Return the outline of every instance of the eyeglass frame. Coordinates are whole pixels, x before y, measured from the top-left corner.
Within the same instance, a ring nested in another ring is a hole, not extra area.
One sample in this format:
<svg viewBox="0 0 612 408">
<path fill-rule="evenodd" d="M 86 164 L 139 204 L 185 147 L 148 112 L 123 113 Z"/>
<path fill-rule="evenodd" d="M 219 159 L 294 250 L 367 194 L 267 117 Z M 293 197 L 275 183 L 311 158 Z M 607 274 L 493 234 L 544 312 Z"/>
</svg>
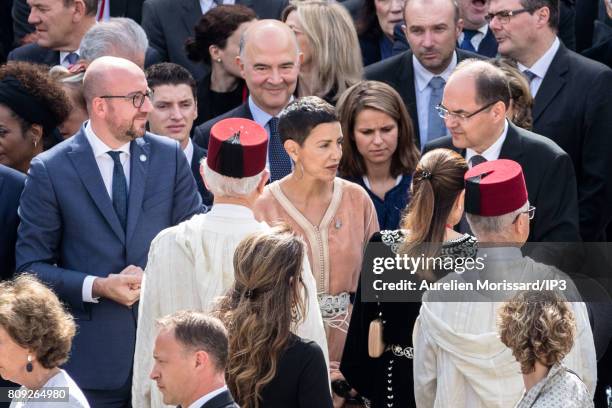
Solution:
<svg viewBox="0 0 612 408">
<path fill-rule="evenodd" d="M 524 214 L 528 214 L 529 220 L 533 220 L 535 216 L 536 207 L 530 205 L 526 211 L 523 211 L 518 214 L 517 215 L 514 220 L 513 223 L 514 225 L 518 219 L 520 215 Z"/>
<path fill-rule="evenodd" d="M 435 107 L 436 111 L 438 112 L 438 116 L 443 119 L 446 119 L 446 116 L 452 117 L 461 120 L 466 120 L 484 111 L 488 108 L 492 107 L 496 103 L 500 100 L 496 100 L 480 108 L 476 111 L 471 113 L 459 113 L 451 111 L 440 103 Z"/>
<path fill-rule="evenodd" d="M 106 99 L 132 99 L 132 104 L 136 109 L 140 109 L 143 105 L 145 101 L 145 97 L 151 99 L 154 93 L 153 89 L 148 88 L 146 93 L 144 93 L 137 91 L 127 95 L 105 95 L 99 96 L 99 98 Z M 139 104 L 136 103 L 137 98 L 142 98 Z"/>
<path fill-rule="evenodd" d="M 496 16 L 499 20 L 500 24 L 504 25 L 509 23 L 510 18 L 522 13 L 527 12 L 531 13 L 535 10 L 528 8 L 520 8 L 522 9 L 508 10 L 502 10 L 495 13 L 489 13 L 484 16 L 485 21 L 490 24 Z M 502 15 L 503 12 L 506 15 Z"/>
</svg>

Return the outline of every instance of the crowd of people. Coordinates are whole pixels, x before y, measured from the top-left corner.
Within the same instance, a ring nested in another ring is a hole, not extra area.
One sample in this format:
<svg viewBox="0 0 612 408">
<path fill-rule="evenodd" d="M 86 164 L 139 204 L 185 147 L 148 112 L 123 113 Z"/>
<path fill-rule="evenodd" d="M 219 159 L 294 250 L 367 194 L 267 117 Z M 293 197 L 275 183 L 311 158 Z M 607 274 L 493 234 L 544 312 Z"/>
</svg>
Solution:
<svg viewBox="0 0 612 408">
<path fill-rule="evenodd" d="M 290 408 L 612 407 L 612 253 L 606 242 L 612 237 L 612 1 L 575 0 L 0 0 L 0 390 L 0 405 L 13 408 L 74 407 Z M 423 265 L 402 278 L 427 290 L 399 300 L 371 290 L 372 257 L 460 261 L 486 259 L 486 267 L 478 271 Z M 471 290 L 473 284 L 483 282 L 565 281 L 562 290 Z M 470 288 L 450 295 L 435 286 Z"/>
</svg>

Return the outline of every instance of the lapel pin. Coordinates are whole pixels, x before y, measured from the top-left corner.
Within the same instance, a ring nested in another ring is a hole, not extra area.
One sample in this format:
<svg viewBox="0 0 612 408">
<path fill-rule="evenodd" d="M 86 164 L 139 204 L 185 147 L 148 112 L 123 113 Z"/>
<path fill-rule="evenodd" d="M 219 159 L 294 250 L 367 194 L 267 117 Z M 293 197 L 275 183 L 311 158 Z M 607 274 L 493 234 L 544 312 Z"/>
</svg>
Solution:
<svg viewBox="0 0 612 408">
<path fill-rule="evenodd" d="M 145 162 L 147 160 L 147 156 L 143 154 L 142 153 L 139 157 L 139 158 L 141 162 Z"/>
</svg>

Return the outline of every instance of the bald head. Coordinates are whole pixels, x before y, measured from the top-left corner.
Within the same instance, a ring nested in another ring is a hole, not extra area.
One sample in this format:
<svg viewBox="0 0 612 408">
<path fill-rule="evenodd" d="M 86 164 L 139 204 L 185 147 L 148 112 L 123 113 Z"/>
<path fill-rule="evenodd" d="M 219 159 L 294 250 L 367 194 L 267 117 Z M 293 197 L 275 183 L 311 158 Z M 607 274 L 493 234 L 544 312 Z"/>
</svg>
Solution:
<svg viewBox="0 0 612 408">
<path fill-rule="evenodd" d="M 466 86 L 466 84 L 472 84 L 475 88 L 475 92 L 476 102 L 481 105 L 486 105 L 498 101 L 502 101 L 507 109 L 510 102 L 510 93 L 507 78 L 501 69 L 486 61 L 473 59 L 468 59 L 461 62 L 452 73 L 446 86 Z"/>
<path fill-rule="evenodd" d="M 89 108 L 93 99 L 102 95 L 114 94 L 115 88 L 120 88 L 123 82 L 128 82 L 146 78 L 141 68 L 127 59 L 109 56 L 105 56 L 96 59 L 88 66 L 83 79 L 83 93 L 88 107 Z"/>
<path fill-rule="evenodd" d="M 272 44 L 279 46 L 285 46 L 290 43 L 295 50 L 296 56 L 299 52 L 297 39 L 294 32 L 290 29 L 288 25 L 277 20 L 268 19 L 254 22 L 243 34 L 240 41 L 240 56 L 243 57 L 246 48 L 254 46 L 263 50 Z"/>
</svg>

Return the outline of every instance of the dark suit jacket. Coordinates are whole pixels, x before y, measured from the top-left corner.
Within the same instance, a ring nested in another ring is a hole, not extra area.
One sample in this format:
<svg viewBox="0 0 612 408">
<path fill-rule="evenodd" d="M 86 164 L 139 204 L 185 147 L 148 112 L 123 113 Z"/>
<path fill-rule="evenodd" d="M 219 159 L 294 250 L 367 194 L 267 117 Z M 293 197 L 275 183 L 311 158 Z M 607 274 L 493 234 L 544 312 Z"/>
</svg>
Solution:
<svg viewBox="0 0 612 408">
<path fill-rule="evenodd" d="M 210 120 L 196 127 L 194 132 L 193 141 L 196 144 L 206 149 L 208 148 L 209 137 L 212 126 L 221 120 L 228 118 L 242 118 L 254 120 L 247 101 L 238 107 L 224 114 Z"/>
<path fill-rule="evenodd" d="M 233 398 L 229 391 L 225 391 L 220 394 L 216 396 L 201 406 L 200 408 L 239 408 L 239 406 L 235 403 Z"/>
<path fill-rule="evenodd" d="M 488 58 L 492 58 L 496 57 L 497 53 L 497 49 L 498 45 L 492 30 L 489 28 L 486 34 L 480 43 L 477 52 L 478 54 Z"/>
<path fill-rule="evenodd" d="M 393 56 L 370 66 L 365 69 L 365 77 L 369 80 L 375 80 L 385 82 L 392 86 L 401 96 L 414 124 L 415 132 L 415 143 L 420 149 L 420 140 L 415 87 L 414 80 L 414 70 L 412 58 L 413 54 L 410 50 L 401 54 Z M 458 62 L 468 58 L 483 58 L 475 54 L 457 49 L 457 56 Z"/>
<path fill-rule="evenodd" d="M 527 187 L 530 204 L 536 207 L 535 216 L 531 223 L 531 228 L 528 242 L 576 242 L 580 241 L 578 226 L 578 214 L 576 182 L 572 163 L 568 155 L 552 141 L 540 135 L 527 131 L 509 123 L 507 135 L 502 147 L 499 158 L 514 160 L 522 166 Z M 465 157 L 465 150 L 454 148 L 451 137 L 447 136 L 430 142 L 424 147 L 424 153 L 437 148 L 447 148 L 455 150 Z"/>
<path fill-rule="evenodd" d="M 198 191 L 202 199 L 203 204 L 209 207 L 213 205 L 213 196 L 211 192 L 207 190 L 202 179 L 200 172 L 200 161 L 207 155 L 207 150 L 202 148 L 193 142 L 193 147 L 194 149 L 191 164 L 191 170 L 197 185 Z"/>
<path fill-rule="evenodd" d="M 65 368 L 82 389 L 115 390 L 129 383 L 133 363 L 138 307 L 129 308 L 107 299 L 100 299 L 99 303 L 85 303 L 82 297 L 83 282 L 87 275 L 102 277 L 121 272 L 128 264 L 145 268 L 150 244 L 157 234 L 164 229 L 177 224 L 202 211 L 201 200 L 184 154 L 176 142 L 168 138 L 148 134 L 131 142 L 130 153 L 131 166 L 130 174 L 127 225 L 124 231 L 102 179 L 90 145 L 82 128 L 77 134 L 36 157 L 32 160 L 25 188 L 20 201 L 20 221 L 16 251 L 17 272 L 30 271 L 52 288 L 76 318 L 79 328 L 72 344 L 71 357 Z"/>
<path fill-rule="evenodd" d="M 0 280 L 10 279 L 14 273 L 15 267 L 15 247 L 17 236 L 17 227 L 19 223 L 19 218 L 17 212 L 19 201 L 24 185 L 25 175 L 13 169 L 0 164 L 0 266 Z"/>
<path fill-rule="evenodd" d="M 610 97 L 612 93 L 612 70 L 604 65 L 581 56 L 561 45 L 544 78 L 536 96 L 533 108 L 534 132 L 550 138 L 569 154 L 572 160 L 576 173 L 580 214 L 580 231 L 584 241 L 604 241 L 606 225 L 612 220 L 612 163 L 612 105 Z"/>
<path fill-rule="evenodd" d="M 10 60 L 25 61 L 52 66 L 60 64 L 60 52 L 47 48 L 42 47 L 35 43 L 31 43 L 22 46 L 15 49 L 9 53 L 8 58 Z M 149 46 L 145 55 L 145 68 L 162 61 L 161 57 L 157 50 Z"/>
<path fill-rule="evenodd" d="M 174 62 L 188 69 L 197 81 L 204 77 L 210 70 L 201 63 L 193 62 L 187 58 L 184 45 L 187 39 L 194 36 L 194 27 L 198 22 L 202 14 L 199 0 L 146 0 L 143 5 L 142 26 L 147 34 L 151 46 L 157 49 L 164 61 Z M 279 18 L 282 11 L 288 4 L 288 0 L 236 0 L 236 4 L 243 4 L 253 9 L 260 18 Z"/>
<path fill-rule="evenodd" d="M 36 29 L 27 22 L 30 12 L 30 8 L 27 4 L 26 0 L 14 0 L 12 12 L 14 29 L 15 41 L 17 43 L 27 34 L 32 32 Z M 110 0 L 110 17 L 127 17 L 132 19 L 139 23 L 141 22 L 143 0 Z"/>
</svg>

